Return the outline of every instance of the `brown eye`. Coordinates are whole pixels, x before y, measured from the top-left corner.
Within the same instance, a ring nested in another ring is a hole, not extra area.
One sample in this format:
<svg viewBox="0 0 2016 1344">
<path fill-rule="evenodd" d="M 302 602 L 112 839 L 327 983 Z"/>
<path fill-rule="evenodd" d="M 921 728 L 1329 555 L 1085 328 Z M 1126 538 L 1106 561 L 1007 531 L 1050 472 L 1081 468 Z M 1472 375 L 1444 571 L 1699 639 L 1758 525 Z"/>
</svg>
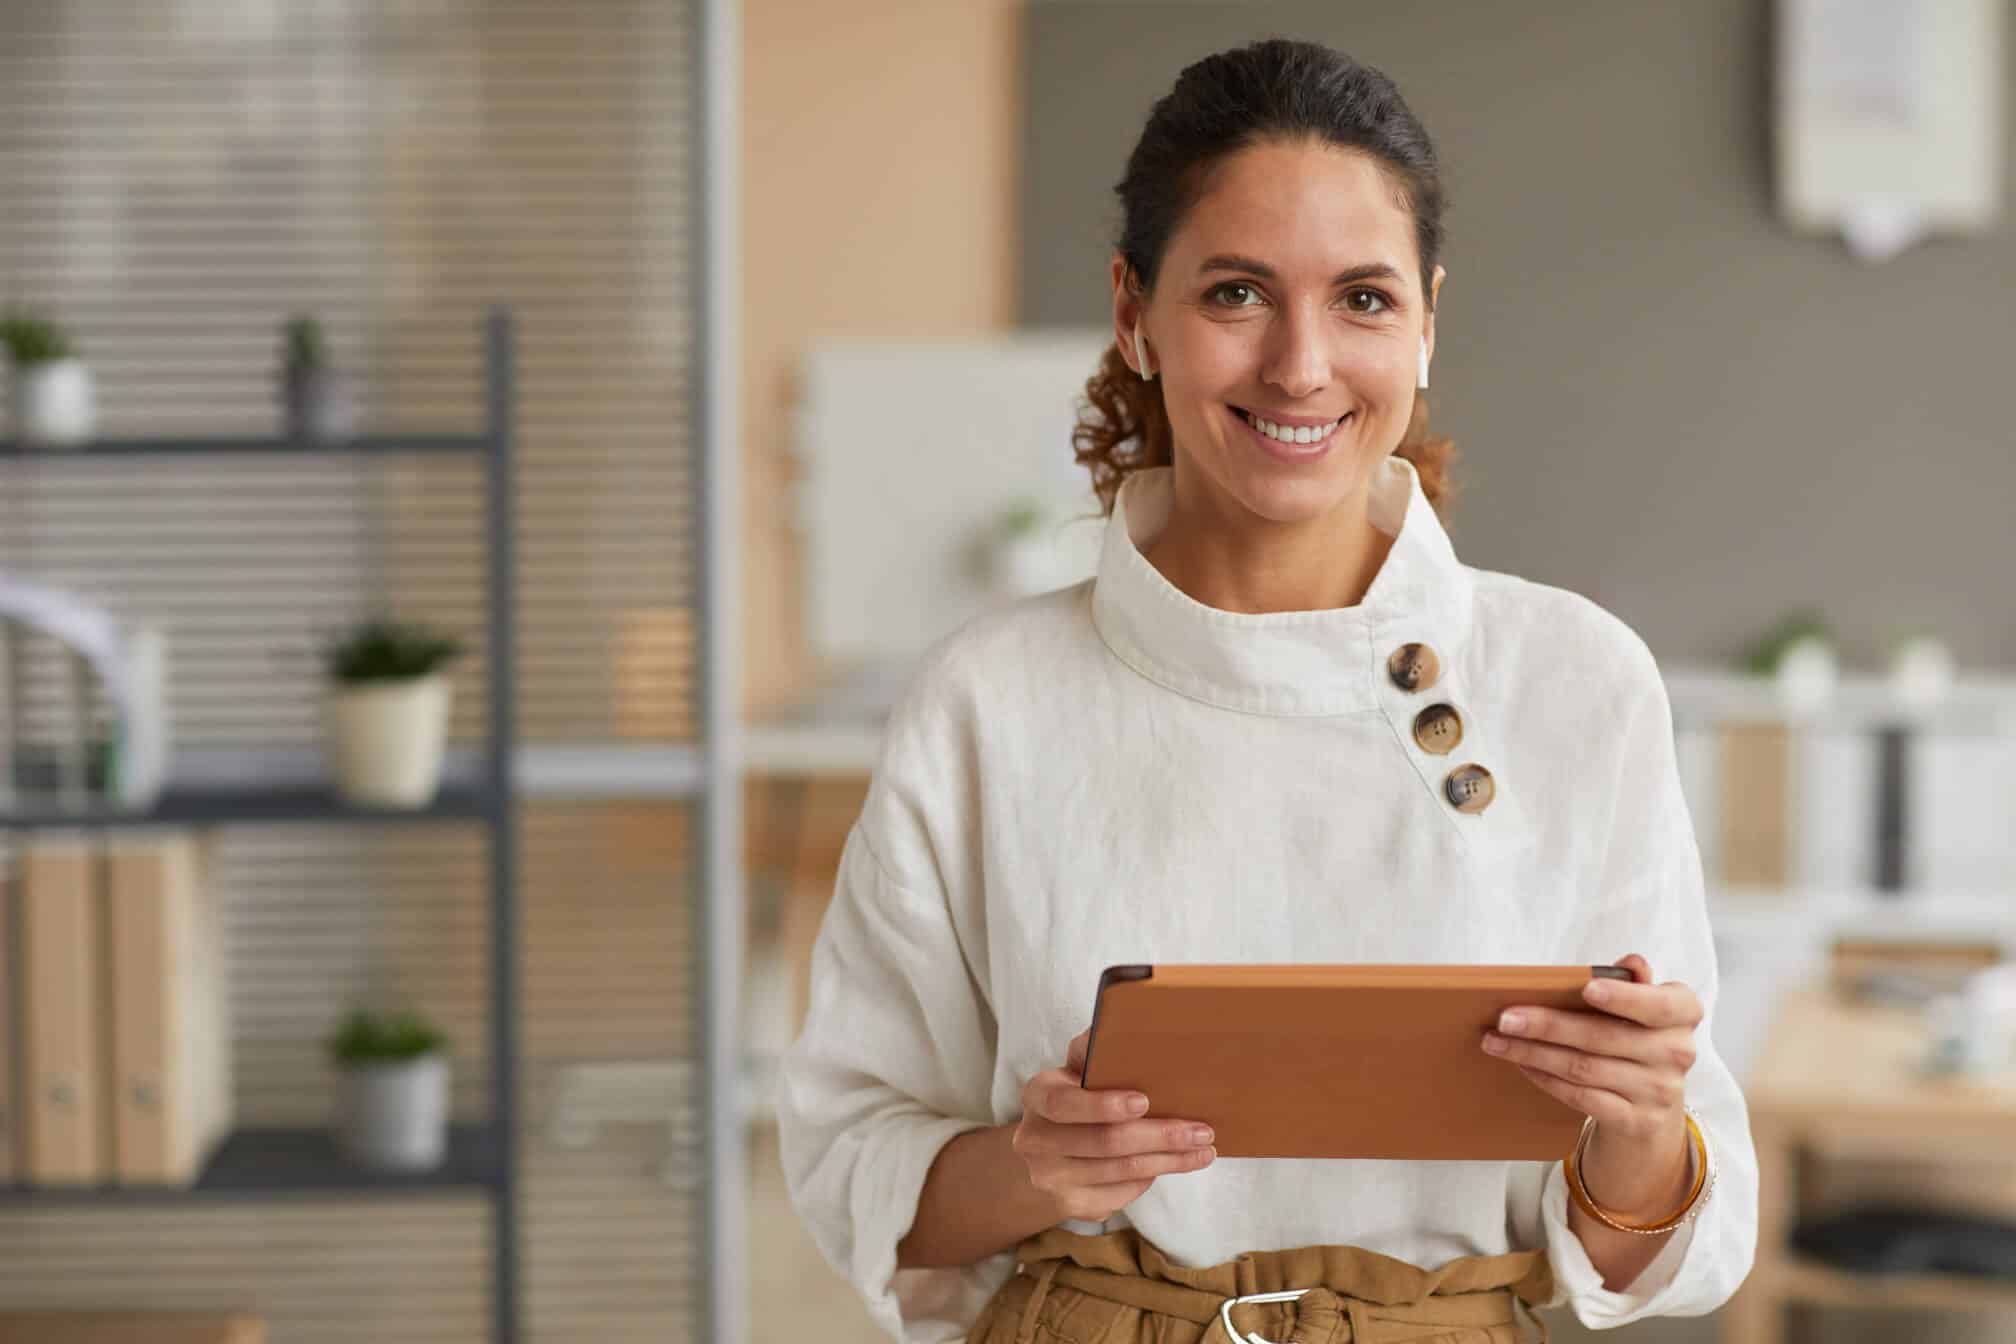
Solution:
<svg viewBox="0 0 2016 1344">
<path fill-rule="evenodd" d="M 1216 287 L 1211 293 L 1213 297 L 1221 297 L 1237 291 L 1242 291 L 1248 294 L 1255 293 L 1254 287 L 1243 282 L 1229 282 Z M 1235 307 L 1252 306 L 1246 303 L 1235 302 L 1227 305 Z"/>
<path fill-rule="evenodd" d="M 1353 312 L 1363 315 L 1379 315 L 1391 309 L 1392 305 L 1390 301 L 1382 292 L 1372 289 L 1361 288 L 1348 291 L 1347 302 Z M 1378 307 L 1359 306 L 1360 299 L 1369 300 Z"/>
</svg>

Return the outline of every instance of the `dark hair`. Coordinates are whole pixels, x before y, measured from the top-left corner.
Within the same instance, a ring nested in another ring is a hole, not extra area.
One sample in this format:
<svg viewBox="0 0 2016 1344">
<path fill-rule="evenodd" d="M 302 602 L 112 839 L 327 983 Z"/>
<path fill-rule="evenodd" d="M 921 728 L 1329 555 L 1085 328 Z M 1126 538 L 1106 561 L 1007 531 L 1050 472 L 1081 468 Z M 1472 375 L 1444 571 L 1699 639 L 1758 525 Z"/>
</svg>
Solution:
<svg viewBox="0 0 2016 1344">
<path fill-rule="evenodd" d="M 1171 236 L 1205 190 L 1213 170 L 1237 152 L 1262 142 L 1311 140 L 1368 154 L 1388 175 L 1413 219 L 1424 302 L 1431 301 L 1433 275 L 1443 244 L 1444 201 L 1436 156 L 1426 131 L 1386 75 L 1330 48 L 1306 41 L 1271 39 L 1207 57 L 1183 69 L 1172 91 L 1156 103 L 1116 187 L 1123 213 L 1116 248 L 1143 294 L 1152 290 Z M 1171 463 L 1172 437 L 1159 381 L 1144 381 L 1127 365 L 1116 343 L 1086 386 L 1086 403 L 1072 436 L 1077 461 L 1089 469 L 1103 508 L 1110 513 L 1122 479 L 1133 470 Z M 1417 391 L 1410 421 L 1397 452 L 1415 465 L 1427 498 L 1439 508 L 1448 491 L 1453 441 L 1429 438 L 1427 396 Z"/>
</svg>

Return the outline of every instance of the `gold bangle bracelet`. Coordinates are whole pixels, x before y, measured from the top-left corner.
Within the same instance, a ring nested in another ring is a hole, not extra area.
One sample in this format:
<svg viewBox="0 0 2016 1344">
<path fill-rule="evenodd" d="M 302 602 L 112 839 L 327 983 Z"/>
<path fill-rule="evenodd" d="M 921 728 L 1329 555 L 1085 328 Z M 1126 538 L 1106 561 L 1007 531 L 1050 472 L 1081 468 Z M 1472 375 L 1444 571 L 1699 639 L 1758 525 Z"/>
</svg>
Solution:
<svg viewBox="0 0 2016 1344">
<path fill-rule="evenodd" d="M 1580 1161 L 1595 1124 L 1593 1117 L 1585 1122 L 1574 1151 L 1564 1162 L 1564 1173 L 1571 1196 L 1585 1214 L 1613 1230 L 1639 1235 L 1660 1235 L 1678 1228 L 1696 1217 L 1714 1183 L 1714 1173 L 1704 1134 L 1691 1107 L 1686 1107 L 1685 1115 L 1696 1164 L 1695 1178 L 1688 1197 L 1673 1214 L 1653 1224 L 1637 1225 L 1624 1222 L 1605 1212 L 1589 1194 L 1580 1176 Z"/>
</svg>

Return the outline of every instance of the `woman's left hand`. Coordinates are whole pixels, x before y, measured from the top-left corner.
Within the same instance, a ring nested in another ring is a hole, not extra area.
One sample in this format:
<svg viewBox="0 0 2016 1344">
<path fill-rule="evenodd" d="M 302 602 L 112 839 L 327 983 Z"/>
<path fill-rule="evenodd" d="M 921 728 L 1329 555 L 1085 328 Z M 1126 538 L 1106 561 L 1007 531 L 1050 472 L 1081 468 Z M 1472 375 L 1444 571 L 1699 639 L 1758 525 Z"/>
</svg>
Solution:
<svg viewBox="0 0 2016 1344">
<path fill-rule="evenodd" d="M 1535 1086 L 1598 1122 L 1579 1168 L 1593 1199 L 1618 1215 L 1666 1212 L 1678 1167 L 1684 1185 L 1689 1151 L 1684 1117 L 1685 1079 L 1697 1056 L 1694 1034 L 1704 1015 L 1699 999 L 1684 982 L 1652 983 L 1652 968 L 1643 957 L 1633 953 L 1615 964 L 1631 971 L 1634 981 L 1595 978 L 1585 987 L 1584 998 L 1595 1012 L 1561 1011 L 1527 1005 L 1506 1010 L 1496 1032 L 1485 1033 L 1484 1050 L 1514 1062 Z"/>
</svg>

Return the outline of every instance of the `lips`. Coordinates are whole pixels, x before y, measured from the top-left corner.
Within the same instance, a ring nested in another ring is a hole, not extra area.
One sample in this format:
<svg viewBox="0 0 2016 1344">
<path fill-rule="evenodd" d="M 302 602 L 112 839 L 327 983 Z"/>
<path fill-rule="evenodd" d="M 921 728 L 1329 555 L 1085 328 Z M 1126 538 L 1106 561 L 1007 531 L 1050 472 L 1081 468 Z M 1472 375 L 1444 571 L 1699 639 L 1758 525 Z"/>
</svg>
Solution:
<svg viewBox="0 0 2016 1344">
<path fill-rule="evenodd" d="M 1278 461 L 1300 465 L 1315 462 L 1325 457 L 1337 441 L 1342 427 L 1349 423 L 1355 413 L 1348 413 L 1338 422 L 1333 422 L 1320 440 L 1307 445 L 1285 442 L 1264 433 L 1248 418 L 1251 413 L 1227 404 L 1239 426 L 1238 431 L 1268 456 Z"/>
<path fill-rule="evenodd" d="M 1264 420 L 1283 428 L 1300 429 L 1304 428 L 1322 429 L 1335 424 L 1349 416 L 1349 411 L 1342 417 L 1319 418 L 1304 416 L 1293 416 L 1256 412 L 1250 409 L 1227 403 L 1242 416 L 1258 420 Z"/>
</svg>

